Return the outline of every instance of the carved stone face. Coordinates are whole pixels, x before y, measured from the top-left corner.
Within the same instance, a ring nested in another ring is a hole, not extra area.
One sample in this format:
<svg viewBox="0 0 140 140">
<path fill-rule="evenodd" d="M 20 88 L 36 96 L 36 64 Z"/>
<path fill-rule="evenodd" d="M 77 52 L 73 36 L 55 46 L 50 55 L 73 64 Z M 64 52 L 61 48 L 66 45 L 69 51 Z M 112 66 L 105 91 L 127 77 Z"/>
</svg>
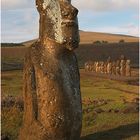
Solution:
<svg viewBox="0 0 140 140">
<path fill-rule="evenodd" d="M 54 40 L 59 43 L 64 45 L 67 49 L 72 50 L 77 47 L 78 47 L 79 41 L 79 33 L 78 22 L 77 18 L 78 10 L 74 7 L 71 5 L 70 0 L 38 0 L 36 1 L 37 5 L 37 8 L 40 14 L 40 38 L 42 39 L 49 38 Z"/>
</svg>

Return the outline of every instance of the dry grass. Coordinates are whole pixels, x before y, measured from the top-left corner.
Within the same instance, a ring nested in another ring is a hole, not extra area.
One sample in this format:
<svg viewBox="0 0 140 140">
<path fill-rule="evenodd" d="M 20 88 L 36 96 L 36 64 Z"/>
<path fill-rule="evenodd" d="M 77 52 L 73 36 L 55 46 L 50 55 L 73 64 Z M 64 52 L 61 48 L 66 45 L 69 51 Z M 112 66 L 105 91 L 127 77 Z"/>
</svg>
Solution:
<svg viewBox="0 0 140 140">
<path fill-rule="evenodd" d="M 92 101 L 98 101 L 98 104 L 91 103 L 86 105 L 83 101 L 83 121 L 82 137 L 81 140 L 123 140 L 121 139 L 128 140 L 138 140 L 138 113 L 129 112 L 124 114 L 120 111 L 128 107 L 135 98 L 138 98 L 138 86 L 128 84 L 124 82 L 110 80 L 108 79 L 103 79 L 98 77 L 90 76 L 86 74 L 82 74 L 80 69 L 81 77 L 81 86 L 82 100 L 88 101 L 89 99 Z M 18 108 L 12 107 L 9 108 L 5 107 L 2 110 L 2 134 L 8 135 L 10 138 L 10 140 L 16 140 L 18 135 L 19 129 L 21 125 L 22 121 L 22 112 Z M 22 71 L 9 71 L 5 72 L 2 72 L 2 96 L 11 95 L 15 98 L 21 97 L 22 93 L 22 75 L 23 75 Z M 96 113 L 94 109 L 102 109 L 106 112 Z M 115 110 L 118 109 L 119 111 L 118 113 L 112 112 L 107 111 L 111 109 Z M 102 100 L 108 104 L 101 103 L 100 99 Z M 84 112 L 87 109 L 91 111 Z M 127 93 L 127 91 L 131 91 L 131 93 Z M 127 103 L 124 103 L 124 99 L 125 99 Z M 119 89 L 125 90 L 125 92 Z"/>
<path fill-rule="evenodd" d="M 126 58 L 130 59 L 133 67 L 138 67 L 139 61 L 139 44 L 138 42 L 134 42 L 132 43 L 116 43 L 98 44 L 81 44 L 77 50 L 76 48 L 76 54 L 78 58 L 79 66 L 82 67 L 83 67 L 85 62 L 89 60 L 96 61 L 106 61 L 110 55 L 113 61 L 119 58 L 122 54 L 126 56 Z M 18 62 L 23 64 L 23 60 L 26 50 L 27 52 L 27 47 L 20 47 L 22 48 L 15 47 L 7 48 L 7 47 L 1 49 L 2 55 L 2 63 L 18 63 Z M 3 65 L 2 65 L 2 69 L 3 69 Z"/>
<path fill-rule="evenodd" d="M 109 41 L 107 42 L 112 43 L 117 42 L 117 44 L 120 40 L 124 40 L 126 42 L 137 42 L 139 41 L 138 37 L 127 36 L 123 35 L 119 35 L 113 34 L 103 33 L 89 32 L 81 32 L 83 31 L 80 32 L 81 44 L 83 44 L 92 43 L 98 40 L 100 41 L 104 40 L 105 41 Z"/>
<path fill-rule="evenodd" d="M 1 50 L 2 54 L 1 52 L 1 57 L 4 58 L 11 58 L 9 57 L 14 58 L 20 58 L 24 57 L 26 49 L 25 47 L 2 47 Z"/>
<path fill-rule="evenodd" d="M 140 38 L 131 36 L 123 35 L 112 34 L 104 33 L 92 32 L 80 31 L 80 44 L 87 44 L 91 43 L 90 44 L 96 41 L 106 41 L 110 43 L 117 43 L 121 40 L 124 40 L 126 42 L 137 42 L 140 40 L 138 39 Z M 24 45 L 28 46 L 32 44 L 32 42 L 36 41 L 35 40 L 31 40 L 31 41 L 24 42 L 23 41 Z"/>
</svg>

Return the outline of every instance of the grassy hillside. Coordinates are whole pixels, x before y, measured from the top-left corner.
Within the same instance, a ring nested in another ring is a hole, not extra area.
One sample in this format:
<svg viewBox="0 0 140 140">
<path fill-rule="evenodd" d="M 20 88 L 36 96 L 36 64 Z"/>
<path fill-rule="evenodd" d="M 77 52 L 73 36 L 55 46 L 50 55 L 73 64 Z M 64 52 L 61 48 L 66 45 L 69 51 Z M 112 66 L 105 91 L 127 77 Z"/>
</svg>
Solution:
<svg viewBox="0 0 140 140">
<path fill-rule="evenodd" d="M 137 37 L 130 36 L 124 35 L 120 35 L 114 34 L 104 33 L 92 32 L 80 31 L 80 44 L 92 44 L 94 42 L 98 41 L 102 42 L 103 41 L 107 41 L 109 43 L 117 43 L 121 41 L 119 40 L 124 40 L 124 42 L 138 42 L 139 40 L 139 38 Z M 23 42 L 23 44 L 27 46 L 32 44 L 35 40 L 29 40 L 31 41 Z"/>
<path fill-rule="evenodd" d="M 103 60 L 105 61 L 110 55 L 112 59 L 112 60 L 116 60 L 118 58 L 123 54 L 124 55 L 128 58 L 132 60 L 132 66 L 138 66 L 139 45 L 137 37 L 122 35 L 109 34 L 105 33 L 88 32 L 80 31 L 80 36 L 81 40 L 79 48 L 75 51 L 78 58 L 79 66 L 82 67 L 83 67 L 84 63 L 88 60 L 98 61 Z M 32 40 L 21 43 L 20 42 L 18 47 L 17 43 L 14 47 L 14 43 L 6 43 L 2 44 L 2 48 L 1 50 L 2 54 L 2 70 L 8 70 L 13 69 L 11 70 L 18 69 L 22 69 L 23 65 L 23 61 L 25 53 L 27 49 L 32 43 L 36 41 L 37 40 Z M 119 42 L 122 41 L 122 43 Z M 5 44 L 5 47 L 3 47 L 4 46 Z M 22 47 L 21 45 L 22 43 Z M 8 46 L 9 44 L 9 48 Z M 12 44 L 12 48 L 11 46 Z"/>
<path fill-rule="evenodd" d="M 139 62 L 139 43 L 135 43 L 137 42 L 133 43 L 116 43 L 100 44 L 99 45 L 95 44 L 81 44 L 79 48 L 76 50 L 77 58 L 78 56 L 79 66 L 82 67 L 83 67 L 85 62 L 89 60 L 96 61 L 106 61 L 109 56 L 111 57 L 112 61 L 117 60 L 123 54 L 127 58 L 131 60 L 131 63 L 133 67 L 134 67 L 138 66 Z"/>
<path fill-rule="evenodd" d="M 82 101 L 83 109 L 83 122 L 82 120 L 83 125 L 81 139 L 79 140 L 138 140 L 138 125 L 139 127 L 138 120 L 139 116 L 138 115 L 138 103 L 134 100 L 138 98 L 138 86 L 134 85 L 130 85 L 124 82 L 119 81 L 115 81 L 107 79 L 103 79 L 95 76 L 89 76 L 88 73 L 83 73 L 82 70 L 80 72 Z M 23 84 L 22 77 L 23 74 L 22 71 L 8 71 L 6 72 L 2 72 L 2 115 L 1 113 L 2 119 L 2 125 L 1 123 L 2 131 L 2 136 L 7 136 L 9 140 L 17 140 L 18 133 L 22 123 L 22 119 L 23 111 L 21 102 L 22 94 L 22 88 Z"/>
<path fill-rule="evenodd" d="M 20 43 L 1 43 L 1 47 L 17 47 L 15 46 L 20 47 L 24 46 L 24 44 Z"/>
<path fill-rule="evenodd" d="M 133 43 L 116 43 L 98 44 L 80 44 L 79 48 L 75 50 L 78 59 L 79 65 L 79 67 L 83 67 L 85 62 L 89 60 L 96 61 L 98 61 L 103 60 L 103 61 L 107 60 L 108 57 L 111 56 L 112 60 L 115 60 L 119 58 L 122 54 L 126 56 L 127 59 L 128 57 L 131 61 L 133 67 L 138 67 L 139 61 L 139 43 L 135 42 Z M 24 56 L 28 46 L 25 47 L 7 47 L 1 48 L 2 56 L 2 70 L 15 69 L 19 69 L 20 65 L 22 70 Z"/>
<path fill-rule="evenodd" d="M 106 41 L 110 43 L 115 43 L 113 42 L 117 43 L 121 40 L 124 40 L 126 42 L 138 42 L 138 38 L 136 37 L 124 35 L 111 34 L 105 33 L 90 32 L 86 32 L 82 31 L 80 32 L 80 36 L 81 42 L 79 43 L 83 44 L 92 43 L 96 41 Z"/>
<path fill-rule="evenodd" d="M 139 116 L 138 111 L 138 94 L 139 90 L 138 81 L 138 69 L 133 69 L 132 74 L 135 79 L 130 81 L 121 80 L 115 81 L 110 78 L 111 77 L 106 78 L 102 76 L 98 76 L 92 73 L 86 73 L 84 70 L 80 69 L 80 77 L 81 89 L 83 112 L 83 116 L 82 125 L 83 123 L 81 138 L 80 140 L 138 140 L 139 135 L 138 132 L 138 128 L 139 124 L 138 120 Z M 2 76 L 1 91 L 2 101 L 1 103 L 2 107 L 2 111 L 1 115 L 2 121 L 1 125 L 2 129 L 2 139 L 17 140 L 19 129 L 22 125 L 23 109 L 22 91 L 23 85 L 23 72 L 22 72 L 24 56 L 28 48 L 35 40 L 24 42 L 24 46 L 6 47 L 1 48 L 2 56 L 2 70 L 1 78 Z M 127 36 L 96 33 L 81 32 L 81 42 L 79 48 L 75 50 L 78 60 L 80 67 L 83 67 L 84 63 L 88 60 L 97 61 L 103 60 L 104 62 L 110 55 L 113 61 L 119 58 L 123 54 L 132 61 L 132 66 L 138 66 L 139 51 L 139 47 L 138 38 Z M 117 43 L 121 40 L 124 40 L 124 43 Z M 98 43 L 104 41 L 104 43 Z"/>
</svg>

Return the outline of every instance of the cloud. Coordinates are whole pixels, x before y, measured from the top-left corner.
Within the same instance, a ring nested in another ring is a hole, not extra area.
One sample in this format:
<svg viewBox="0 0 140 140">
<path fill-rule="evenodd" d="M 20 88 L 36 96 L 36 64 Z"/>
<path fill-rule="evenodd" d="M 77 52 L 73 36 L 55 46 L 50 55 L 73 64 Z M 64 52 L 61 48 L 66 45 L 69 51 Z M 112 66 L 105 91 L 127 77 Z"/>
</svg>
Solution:
<svg viewBox="0 0 140 140">
<path fill-rule="evenodd" d="M 77 0 L 73 0 L 72 3 L 72 4 L 80 10 L 85 10 L 99 12 L 106 12 L 111 11 L 122 10 L 126 10 L 126 9 L 131 10 L 135 10 L 137 9 L 138 11 L 139 0 L 126 0 L 128 1 L 124 0 L 88 0 L 88 2 L 85 0 L 80 0 L 80 2 Z"/>
<path fill-rule="evenodd" d="M 38 37 L 39 24 L 38 21 L 39 23 L 38 17 L 39 19 L 38 13 L 31 9 L 29 11 L 29 9 L 27 10 L 17 10 L 5 11 L 2 15 L 2 31 L 1 29 L 2 35 L 2 42 L 20 42 L 36 38 Z"/>
<path fill-rule="evenodd" d="M 23 9 L 28 8 L 33 8 L 33 4 L 35 4 L 35 1 L 33 0 L 3 0 L 1 1 L 2 9 L 3 10 L 11 10 L 22 9 L 25 8 Z"/>
<path fill-rule="evenodd" d="M 133 23 L 130 23 L 121 27 L 122 28 L 127 31 L 129 35 L 139 36 L 139 26 L 137 26 Z"/>
<path fill-rule="evenodd" d="M 86 31 L 103 32 L 106 33 L 121 34 L 129 35 L 133 36 L 137 36 L 138 38 L 139 34 L 139 27 L 136 25 L 132 23 L 129 23 L 131 24 L 120 26 L 106 26 L 98 27 L 92 28 L 94 27 L 89 28 L 85 28 Z"/>
<path fill-rule="evenodd" d="M 72 0 L 72 4 L 80 10 L 79 19 L 80 24 L 82 28 L 80 29 L 82 30 L 95 31 L 99 32 L 116 33 L 121 34 L 119 33 L 138 36 L 138 28 L 137 23 L 132 23 L 126 24 L 129 22 L 138 20 L 138 15 L 136 11 L 132 12 L 133 13 L 129 12 L 128 16 L 130 13 L 135 15 L 134 16 L 129 18 L 129 15 L 128 18 L 130 19 L 123 22 L 122 23 L 122 19 L 118 18 L 119 16 L 121 17 L 124 10 L 133 10 L 138 9 L 138 0 L 88 0 L 88 2 L 85 0 Z M 38 37 L 38 13 L 35 6 L 35 0 L 3 0 L 1 1 L 2 7 L 2 42 L 20 42 L 32 39 Z M 117 17 L 113 15 L 115 12 L 118 13 L 118 17 Z M 108 23 L 112 22 L 108 20 L 110 20 L 117 21 L 110 24 Z M 119 12 L 117 12 L 121 10 L 123 11 Z M 126 18 L 127 20 L 127 14 L 126 16 L 125 20 Z M 120 25 L 123 24 L 123 26 Z M 94 13 L 96 14 L 91 14 Z M 112 13 L 111 15 L 109 14 Z"/>
</svg>

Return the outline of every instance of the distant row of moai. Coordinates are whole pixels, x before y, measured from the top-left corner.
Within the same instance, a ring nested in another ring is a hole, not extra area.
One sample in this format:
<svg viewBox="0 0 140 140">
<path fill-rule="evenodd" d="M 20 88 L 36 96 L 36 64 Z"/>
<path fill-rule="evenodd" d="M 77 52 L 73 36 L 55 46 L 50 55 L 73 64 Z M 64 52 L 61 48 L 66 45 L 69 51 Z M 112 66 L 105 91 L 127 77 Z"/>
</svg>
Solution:
<svg viewBox="0 0 140 140">
<path fill-rule="evenodd" d="M 107 61 L 103 62 L 105 61 L 94 61 L 96 62 L 91 61 L 87 61 L 85 64 L 85 71 L 92 72 L 101 73 L 113 75 L 129 76 L 131 76 L 131 68 L 130 63 L 131 63 L 130 59 L 126 59 L 122 54 L 121 57 L 116 61 L 111 61 L 111 57 L 108 57 Z"/>
</svg>

